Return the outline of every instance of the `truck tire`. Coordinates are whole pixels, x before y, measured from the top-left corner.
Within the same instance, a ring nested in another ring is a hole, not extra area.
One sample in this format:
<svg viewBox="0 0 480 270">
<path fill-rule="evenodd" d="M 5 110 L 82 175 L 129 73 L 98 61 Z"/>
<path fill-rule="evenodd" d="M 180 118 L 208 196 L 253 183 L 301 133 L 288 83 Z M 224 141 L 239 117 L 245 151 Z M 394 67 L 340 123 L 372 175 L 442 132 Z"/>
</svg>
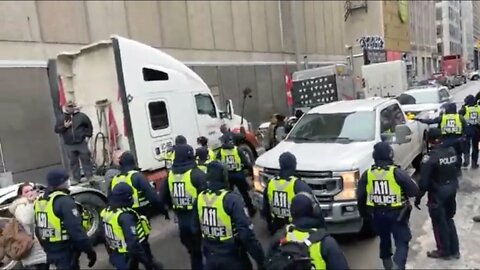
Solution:
<svg viewBox="0 0 480 270">
<path fill-rule="evenodd" d="M 471 80 L 475 80 L 473 81 L 480 79 L 480 76 L 478 75 L 474 75 Z"/>
<path fill-rule="evenodd" d="M 413 161 L 412 164 L 416 171 L 420 171 L 422 160 L 424 155 L 427 154 L 428 150 L 429 150 L 428 139 L 428 135 L 425 131 L 422 141 L 422 147 L 421 151 Z"/>
<path fill-rule="evenodd" d="M 240 144 L 238 148 L 244 153 L 247 158 L 249 162 L 252 166 L 252 168 L 255 162 L 255 156 L 252 150 L 248 144 Z M 250 170 L 249 174 L 252 175 L 253 175 L 253 170 Z"/>
<path fill-rule="evenodd" d="M 87 232 L 87 234 L 91 241 L 95 245 L 101 241 L 101 224 L 100 211 L 106 207 L 106 202 L 98 195 L 94 193 L 87 192 L 85 193 L 81 193 L 73 195 L 73 196 L 77 203 L 79 203 L 88 214 L 90 219 L 91 227 Z"/>
<path fill-rule="evenodd" d="M 363 225 L 361 230 L 359 233 L 360 238 L 365 239 L 373 238 L 376 237 L 376 234 L 373 227 L 373 223 L 372 219 L 365 219 L 364 217 L 363 221 Z"/>
</svg>

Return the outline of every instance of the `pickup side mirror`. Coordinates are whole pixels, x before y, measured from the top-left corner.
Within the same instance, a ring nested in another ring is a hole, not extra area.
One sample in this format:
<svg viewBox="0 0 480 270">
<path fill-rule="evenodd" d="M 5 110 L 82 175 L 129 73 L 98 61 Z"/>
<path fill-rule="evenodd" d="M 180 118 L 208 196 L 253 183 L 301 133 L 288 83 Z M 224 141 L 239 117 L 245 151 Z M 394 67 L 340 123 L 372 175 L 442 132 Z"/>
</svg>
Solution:
<svg viewBox="0 0 480 270">
<path fill-rule="evenodd" d="M 411 137 L 409 137 L 412 133 L 411 129 L 406 125 L 397 125 L 395 128 L 395 139 L 393 142 L 393 143 L 398 144 L 402 144 L 407 143 L 411 141 Z"/>
<path fill-rule="evenodd" d="M 226 116 L 223 118 L 226 118 L 230 120 L 232 120 L 233 119 L 234 111 L 233 107 L 233 103 L 231 99 L 228 99 L 226 102 L 226 112 L 224 112 L 224 116 Z"/>
</svg>

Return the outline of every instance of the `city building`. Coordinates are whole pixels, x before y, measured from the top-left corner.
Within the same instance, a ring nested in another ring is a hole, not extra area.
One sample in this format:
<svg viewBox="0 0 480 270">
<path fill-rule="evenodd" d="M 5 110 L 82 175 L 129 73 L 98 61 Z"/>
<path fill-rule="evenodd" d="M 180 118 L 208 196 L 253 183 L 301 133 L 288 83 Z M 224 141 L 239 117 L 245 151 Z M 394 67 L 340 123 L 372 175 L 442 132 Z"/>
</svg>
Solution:
<svg viewBox="0 0 480 270">
<path fill-rule="evenodd" d="M 474 59 L 474 50 L 475 44 L 473 32 L 473 1 L 469 0 L 461 1 L 461 10 L 462 32 L 462 40 L 463 50 L 462 54 L 465 60 L 467 68 L 473 67 Z"/>
<path fill-rule="evenodd" d="M 435 4 L 436 10 L 437 46 L 439 54 L 442 56 L 449 55 L 462 55 L 463 51 L 462 40 L 462 22 L 460 17 L 461 15 L 461 1 L 458 0 L 442 1 L 437 0 Z"/>
<path fill-rule="evenodd" d="M 412 64 L 410 51 L 411 49 L 409 33 L 409 11 L 408 7 L 411 1 L 345 1 L 345 7 L 346 11 L 345 20 L 346 40 L 352 47 L 354 58 L 354 74 L 361 77 L 361 66 L 370 63 L 397 60 L 401 59 L 406 61 L 410 79 L 412 77 L 411 68 Z"/>
<path fill-rule="evenodd" d="M 474 67 L 476 70 L 479 69 L 480 55 L 480 1 L 472 1 L 473 21 L 473 33 L 475 45 L 474 52 Z"/>
<path fill-rule="evenodd" d="M 254 91 L 252 98 L 246 101 L 246 118 L 255 125 L 269 118 L 273 112 L 290 113 L 286 101 L 284 77 L 284 67 L 287 62 L 290 73 L 303 66 L 304 55 L 311 65 L 323 65 L 338 61 L 346 62 L 344 8 L 344 1 L 157 1 L 0 1 L 0 59 L 45 60 L 62 51 L 73 51 L 92 42 L 108 39 L 111 34 L 116 34 L 143 42 L 158 48 L 185 62 L 197 72 L 211 88 L 219 104 L 225 104 L 226 99 L 233 98 L 236 110 L 241 111 L 241 91 L 248 86 Z"/>
<path fill-rule="evenodd" d="M 436 18 L 435 1 L 409 1 L 409 10 L 410 18 L 409 22 L 410 32 L 409 36 L 412 56 L 413 67 L 413 72 L 418 80 L 427 79 L 433 73 L 438 70 L 438 55 L 437 46 L 436 25 L 435 27 Z"/>
</svg>

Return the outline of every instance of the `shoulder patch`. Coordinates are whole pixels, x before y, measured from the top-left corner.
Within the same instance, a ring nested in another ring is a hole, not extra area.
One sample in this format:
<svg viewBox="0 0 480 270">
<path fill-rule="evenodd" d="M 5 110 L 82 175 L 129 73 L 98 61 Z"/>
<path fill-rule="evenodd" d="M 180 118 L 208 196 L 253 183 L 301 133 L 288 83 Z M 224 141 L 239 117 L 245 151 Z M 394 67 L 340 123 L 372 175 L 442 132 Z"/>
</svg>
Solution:
<svg viewBox="0 0 480 270">
<path fill-rule="evenodd" d="M 427 155 L 424 155 L 422 159 L 422 163 L 424 163 L 428 162 L 429 158 L 430 160 L 430 155 L 426 154 Z"/>
<path fill-rule="evenodd" d="M 73 210 L 72 208 L 72 214 L 77 217 L 79 216 L 79 214 L 78 209 L 74 208 Z"/>
</svg>

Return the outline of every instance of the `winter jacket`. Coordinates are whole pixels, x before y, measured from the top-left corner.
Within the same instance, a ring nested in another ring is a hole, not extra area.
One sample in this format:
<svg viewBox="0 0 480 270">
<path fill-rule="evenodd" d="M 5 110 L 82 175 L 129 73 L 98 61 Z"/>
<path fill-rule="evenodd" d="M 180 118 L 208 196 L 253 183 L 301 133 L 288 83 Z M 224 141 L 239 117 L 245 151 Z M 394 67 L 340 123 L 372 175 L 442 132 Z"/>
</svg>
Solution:
<svg viewBox="0 0 480 270">
<path fill-rule="evenodd" d="M 61 118 L 58 119 L 55 128 L 55 133 L 62 135 L 65 145 L 72 145 L 79 144 L 85 141 L 85 138 L 92 137 L 93 131 L 93 127 L 91 121 L 87 115 L 81 112 L 76 112 L 72 114 L 66 114 Z M 71 120 L 73 124 L 69 127 L 65 129 L 64 122 L 65 120 Z"/>
<path fill-rule="evenodd" d="M 17 199 L 10 205 L 9 210 L 10 212 L 23 227 L 28 234 L 32 235 L 32 237 L 35 237 L 34 244 L 29 255 L 21 261 L 21 262 L 24 267 L 44 263 L 46 263 L 46 255 L 43 249 L 38 241 L 35 236 L 33 236 L 34 218 L 34 210 L 33 203 L 31 203 L 25 198 L 22 197 Z"/>
</svg>

